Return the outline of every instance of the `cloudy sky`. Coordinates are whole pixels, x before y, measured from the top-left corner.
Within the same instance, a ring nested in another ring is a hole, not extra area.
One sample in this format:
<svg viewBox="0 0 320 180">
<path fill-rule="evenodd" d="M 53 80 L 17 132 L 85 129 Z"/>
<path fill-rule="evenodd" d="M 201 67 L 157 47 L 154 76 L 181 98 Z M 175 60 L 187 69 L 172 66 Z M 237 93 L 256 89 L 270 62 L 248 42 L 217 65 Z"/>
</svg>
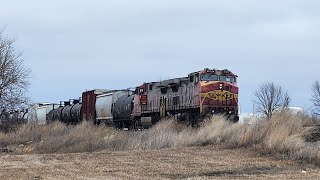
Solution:
<svg viewBox="0 0 320 180">
<path fill-rule="evenodd" d="M 262 83 L 266 81 L 275 82 L 287 89 L 293 100 L 291 105 L 303 107 L 307 110 L 311 108 L 310 97 L 312 84 L 316 79 L 320 80 L 320 1 L 316 0 L 178 0 L 66 0 L 47 1 L 39 0 L 20 1 L 16 0 L 2 0 L 0 14 L 0 28 L 5 28 L 5 34 L 16 39 L 16 49 L 23 51 L 23 57 L 26 65 L 32 69 L 32 76 L 29 94 L 35 102 L 47 101 L 52 102 L 79 97 L 83 91 L 96 88 L 115 89 L 130 87 L 134 87 L 144 82 L 184 76 L 191 72 L 206 68 L 227 68 L 239 75 L 240 101 L 242 112 L 252 112 L 253 91 Z"/>
</svg>

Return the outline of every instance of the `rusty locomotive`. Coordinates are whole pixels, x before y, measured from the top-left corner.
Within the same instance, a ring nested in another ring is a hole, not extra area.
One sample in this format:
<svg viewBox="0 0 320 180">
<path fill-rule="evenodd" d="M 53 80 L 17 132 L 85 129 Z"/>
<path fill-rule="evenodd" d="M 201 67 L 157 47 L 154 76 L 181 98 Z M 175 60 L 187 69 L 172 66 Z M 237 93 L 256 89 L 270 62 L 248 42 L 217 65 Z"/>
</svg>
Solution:
<svg viewBox="0 0 320 180">
<path fill-rule="evenodd" d="M 77 123 L 83 120 L 91 120 L 96 124 L 102 123 L 119 128 L 146 128 L 151 126 L 163 118 L 168 117 L 173 117 L 179 120 L 195 124 L 208 115 L 213 114 L 222 114 L 226 116 L 234 122 L 238 122 L 239 118 L 238 113 L 238 94 L 237 75 L 226 69 L 222 70 L 212 69 L 206 69 L 191 73 L 186 77 L 178 78 L 155 82 L 144 83 L 133 90 L 128 89 L 124 90 L 94 90 L 83 92 L 81 100 L 75 100 L 69 101 L 50 111 L 47 115 L 47 123 L 55 120 L 59 120 L 66 123 Z"/>
</svg>

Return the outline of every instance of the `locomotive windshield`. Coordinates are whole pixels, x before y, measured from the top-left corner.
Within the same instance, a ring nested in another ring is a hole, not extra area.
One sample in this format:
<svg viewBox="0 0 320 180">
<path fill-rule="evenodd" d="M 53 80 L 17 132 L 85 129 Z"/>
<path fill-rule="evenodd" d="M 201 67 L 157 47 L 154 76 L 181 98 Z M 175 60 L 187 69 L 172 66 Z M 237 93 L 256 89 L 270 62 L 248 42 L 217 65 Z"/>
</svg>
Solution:
<svg viewBox="0 0 320 180">
<path fill-rule="evenodd" d="M 221 75 L 220 77 L 220 81 L 231 82 L 232 83 L 236 81 L 235 77 L 231 76 L 225 76 Z"/>
<path fill-rule="evenodd" d="M 214 74 L 204 74 L 202 75 L 201 76 L 201 81 L 218 81 L 219 80 L 219 76 Z"/>
<path fill-rule="evenodd" d="M 229 82 L 233 83 L 236 82 L 236 78 L 233 76 L 218 75 L 212 74 L 204 74 L 202 75 L 201 76 L 201 81 L 220 81 Z"/>
</svg>

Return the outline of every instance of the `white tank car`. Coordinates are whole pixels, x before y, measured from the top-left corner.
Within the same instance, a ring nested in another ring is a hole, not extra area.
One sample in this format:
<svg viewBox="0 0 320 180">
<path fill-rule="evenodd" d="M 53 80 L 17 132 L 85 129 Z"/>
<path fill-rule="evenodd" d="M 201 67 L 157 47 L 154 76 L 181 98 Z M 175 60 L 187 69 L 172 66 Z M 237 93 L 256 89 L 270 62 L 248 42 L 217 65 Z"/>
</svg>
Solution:
<svg viewBox="0 0 320 180">
<path fill-rule="evenodd" d="M 126 90 L 118 90 L 120 91 L 115 91 L 105 94 L 97 96 L 96 101 L 95 107 L 96 109 L 96 119 L 99 121 L 112 121 L 113 119 L 113 112 L 114 106 L 117 100 L 121 97 L 127 95 L 132 95 L 132 91 Z"/>
<path fill-rule="evenodd" d="M 38 124 L 46 124 L 46 115 L 52 110 L 60 106 L 58 104 L 46 103 L 36 103 L 31 105 L 28 110 L 28 123 L 31 123 L 36 122 Z"/>
</svg>

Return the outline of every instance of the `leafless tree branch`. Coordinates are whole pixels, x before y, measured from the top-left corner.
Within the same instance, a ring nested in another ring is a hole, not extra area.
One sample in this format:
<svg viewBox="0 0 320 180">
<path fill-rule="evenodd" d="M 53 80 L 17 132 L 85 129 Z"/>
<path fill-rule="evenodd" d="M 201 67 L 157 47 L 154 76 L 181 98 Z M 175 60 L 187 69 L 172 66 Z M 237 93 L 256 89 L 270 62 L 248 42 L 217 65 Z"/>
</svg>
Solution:
<svg viewBox="0 0 320 180">
<path fill-rule="evenodd" d="M 2 31 L 0 31 L 0 109 L 9 111 L 13 110 L 26 103 L 28 99 L 25 94 L 30 84 L 29 79 L 31 71 L 24 66 L 24 62 L 21 57 L 21 53 L 16 50 L 14 46 L 14 40 L 4 36 Z"/>
<path fill-rule="evenodd" d="M 282 110 L 288 107 L 290 103 L 291 100 L 287 92 L 284 92 L 281 86 L 278 86 L 273 83 L 268 82 L 263 84 L 259 87 L 259 89 L 254 92 L 255 99 L 254 101 L 257 105 L 257 111 L 262 113 L 268 118 L 266 119 L 270 119 L 275 110 Z"/>
<path fill-rule="evenodd" d="M 312 92 L 312 99 L 311 99 L 313 103 L 314 109 L 314 114 L 318 116 L 320 115 L 320 85 L 319 81 L 315 81 L 314 85 L 313 83 Z"/>
</svg>

